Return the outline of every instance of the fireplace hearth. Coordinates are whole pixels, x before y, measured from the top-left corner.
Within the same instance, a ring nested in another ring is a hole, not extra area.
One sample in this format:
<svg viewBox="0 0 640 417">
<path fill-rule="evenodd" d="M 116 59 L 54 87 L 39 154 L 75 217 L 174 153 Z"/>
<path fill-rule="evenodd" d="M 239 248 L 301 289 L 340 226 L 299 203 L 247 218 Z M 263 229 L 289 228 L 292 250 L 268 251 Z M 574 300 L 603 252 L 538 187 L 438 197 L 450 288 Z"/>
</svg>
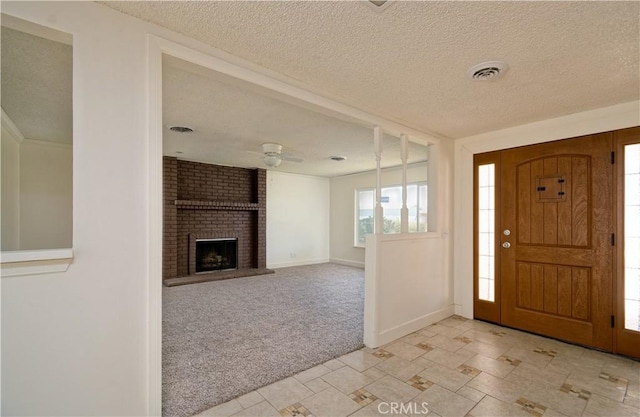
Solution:
<svg viewBox="0 0 640 417">
<path fill-rule="evenodd" d="M 222 239 L 196 239 L 196 259 L 195 272 L 199 273 L 215 271 L 227 271 L 237 269 L 238 246 L 238 242 L 237 238 L 226 238 Z"/>
</svg>

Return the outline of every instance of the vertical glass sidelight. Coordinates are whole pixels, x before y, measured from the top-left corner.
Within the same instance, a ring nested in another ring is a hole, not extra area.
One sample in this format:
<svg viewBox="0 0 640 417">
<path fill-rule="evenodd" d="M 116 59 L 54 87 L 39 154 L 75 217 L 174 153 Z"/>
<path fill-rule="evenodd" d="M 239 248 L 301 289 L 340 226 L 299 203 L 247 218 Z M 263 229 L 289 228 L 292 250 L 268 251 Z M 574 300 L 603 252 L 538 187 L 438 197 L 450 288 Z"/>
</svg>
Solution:
<svg viewBox="0 0 640 417">
<path fill-rule="evenodd" d="M 493 302 L 495 301 L 495 219 L 496 215 L 495 200 L 495 164 L 487 164 L 478 166 L 478 246 L 477 258 L 478 266 L 478 299 Z"/>
<path fill-rule="evenodd" d="M 625 329 L 636 331 L 640 331 L 640 255 L 640 206 L 640 144 L 633 144 L 624 146 L 624 275 Z"/>
</svg>

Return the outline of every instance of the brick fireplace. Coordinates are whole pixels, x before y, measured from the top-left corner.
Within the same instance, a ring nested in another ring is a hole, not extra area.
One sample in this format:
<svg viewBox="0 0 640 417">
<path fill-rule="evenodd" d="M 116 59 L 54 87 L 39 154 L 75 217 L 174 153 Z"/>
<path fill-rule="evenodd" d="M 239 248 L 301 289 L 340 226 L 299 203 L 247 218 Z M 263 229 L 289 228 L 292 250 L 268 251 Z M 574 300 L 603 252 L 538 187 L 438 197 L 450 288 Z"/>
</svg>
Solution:
<svg viewBox="0 0 640 417">
<path fill-rule="evenodd" d="M 163 239 L 163 283 L 168 286 L 271 273 L 266 267 L 266 171 L 262 169 L 246 169 L 178 160 L 174 157 L 163 157 L 164 222 Z M 201 241 L 217 241 L 222 239 L 237 241 L 237 255 L 234 268 L 214 268 L 210 271 L 196 271 L 196 242 Z"/>
</svg>

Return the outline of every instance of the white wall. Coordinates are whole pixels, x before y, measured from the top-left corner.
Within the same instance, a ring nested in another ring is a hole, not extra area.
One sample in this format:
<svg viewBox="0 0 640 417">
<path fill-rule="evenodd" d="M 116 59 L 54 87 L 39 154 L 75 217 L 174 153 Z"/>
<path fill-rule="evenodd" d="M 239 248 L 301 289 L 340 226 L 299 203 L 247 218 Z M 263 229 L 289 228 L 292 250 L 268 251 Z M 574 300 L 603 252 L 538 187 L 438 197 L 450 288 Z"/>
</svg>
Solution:
<svg viewBox="0 0 640 417">
<path fill-rule="evenodd" d="M 1 132 L 1 206 L 0 210 L 1 226 L 1 249 L 7 251 L 18 250 L 20 246 L 20 149 L 19 138 L 15 138 L 12 134 L 6 127 L 4 117 Z"/>
<path fill-rule="evenodd" d="M 575 137 L 640 125 L 640 101 L 628 103 L 594 110 L 488 133 L 455 140 L 455 180 L 454 223 L 455 227 L 453 256 L 455 260 L 454 279 L 456 314 L 469 318 L 473 317 L 473 154 Z"/>
<path fill-rule="evenodd" d="M 325 262 L 329 262 L 329 203 L 330 199 L 329 186 L 329 179 L 317 177 L 291 174 L 271 170 L 267 172 L 267 267 L 274 268 Z"/>
<path fill-rule="evenodd" d="M 331 178 L 330 231 L 330 256 L 332 261 L 360 267 L 364 267 L 365 257 L 365 248 L 354 246 L 355 215 L 355 189 L 376 187 L 376 171 L 367 172 Z M 382 170 L 382 186 L 402 185 L 402 167 L 395 167 Z M 409 166 L 407 172 L 407 182 L 425 181 L 427 177 L 427 168 L 425 163 Z"/>
<path fill-rule="evenodd" d="M 2 415 L 144 415 L 147 411 L 147 252 L 146 231 L 147 215 L 146 126 L 147 25 L 91 2 L 2 2 L 2 12 L 73 34 L 74 81 L 73 236 L 74 260 L 66 273 L 2 278 L 1 311 Z"/>
<path fill-rule="evenodd" d="M 53 143 L 26 139 L 20 144 L 20 249 L 45 249 L 72 248 L 72 161 L 72 145 Z"/>
</svg>

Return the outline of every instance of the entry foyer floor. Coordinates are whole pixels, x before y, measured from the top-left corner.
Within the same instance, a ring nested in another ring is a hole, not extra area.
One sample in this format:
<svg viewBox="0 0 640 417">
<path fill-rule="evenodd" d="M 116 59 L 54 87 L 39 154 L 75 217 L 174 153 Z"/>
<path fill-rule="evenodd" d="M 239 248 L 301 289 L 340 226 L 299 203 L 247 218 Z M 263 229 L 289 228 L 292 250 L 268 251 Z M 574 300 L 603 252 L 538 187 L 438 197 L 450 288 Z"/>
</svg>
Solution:
<svg viewBox="0 0 640 417">
<path fill-rule="evenodd" d="M 201 416 L 332 416 L 476 416 L 640 416 L 640 362 L 564 343 L 550 339 L 482 322 L 453 316 L 378 349 L 363 348 L 205 411 Z"/>
</svg>

